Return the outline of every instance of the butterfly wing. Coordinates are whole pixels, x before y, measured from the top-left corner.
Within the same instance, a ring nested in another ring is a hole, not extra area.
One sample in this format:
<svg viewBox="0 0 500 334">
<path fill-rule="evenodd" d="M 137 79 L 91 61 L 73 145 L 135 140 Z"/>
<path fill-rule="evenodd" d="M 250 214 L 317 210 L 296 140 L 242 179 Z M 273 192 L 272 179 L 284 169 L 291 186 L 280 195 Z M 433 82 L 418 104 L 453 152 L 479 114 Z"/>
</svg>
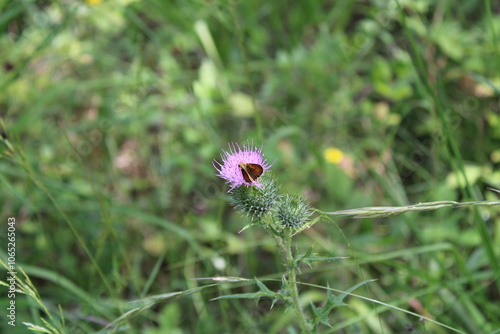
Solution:
<svg viewBox="0 0 500 334">
<path fill-rule="evenodd" d="M 242 175 L 243 177 L 246 182 L 251 183 L 255 181 L 263 174 L 264 170 L 262 166 L 258 164 L 248 163 L 240 163 L 239 165 L 241 169 Z"/>
</svg>

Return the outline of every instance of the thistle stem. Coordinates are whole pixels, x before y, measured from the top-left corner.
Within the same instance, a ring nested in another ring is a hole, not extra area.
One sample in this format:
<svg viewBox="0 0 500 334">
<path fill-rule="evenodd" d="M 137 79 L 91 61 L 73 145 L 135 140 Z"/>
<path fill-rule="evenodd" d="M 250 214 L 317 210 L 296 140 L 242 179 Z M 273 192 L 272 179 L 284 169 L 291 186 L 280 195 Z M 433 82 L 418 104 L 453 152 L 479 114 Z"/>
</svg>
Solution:
<svg viewBox="0 0 500 334">
<path fill-rule="evenodd" d="M 292 250 L 291 245 L 292 233 L 291 229 L 286 229 L 285 232 L 284 243 L 285 261 L 286 265 L 289 269 L 288 278 L 288 285 L 291 291 L 291 301 L 295 311 L 300 326 L 303 333 L 312 333 L 307 323 L 305 315 L 300 305 L 296 277 L 296 273 L 293 258 Z"/>
</svg>

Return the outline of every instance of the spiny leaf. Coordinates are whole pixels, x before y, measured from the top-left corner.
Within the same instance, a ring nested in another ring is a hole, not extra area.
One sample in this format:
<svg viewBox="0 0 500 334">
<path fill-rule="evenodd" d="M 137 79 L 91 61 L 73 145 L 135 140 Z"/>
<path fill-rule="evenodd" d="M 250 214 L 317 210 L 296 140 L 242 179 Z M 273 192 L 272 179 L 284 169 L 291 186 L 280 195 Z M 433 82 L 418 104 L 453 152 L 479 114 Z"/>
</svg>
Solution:
<svg viewBox="0 0 500 334">
<path fill-rule="evenodd" d="M 330 327 L 331 327 L 328 320 L 328 316 L 331 311 L 334 308 L 338 306 L 344 306 L 348 305 L 342 301 L 353 291 L 361 286 L 373 281 L 375 280 L 368 280 L 361 282 L 342 292 L 340 295 L 336 296 L 333 294 L 332 290 L 328 289 L 327 292 L 327 301 L 324 307 L 317 308 L 313 308 L 314 318 L 314 324 L 315 328 L 319 323 L 322 323 Z"/>
<path fill-rule="evenodd" d="M 256 279 L 255 278 L 256 283 L 258 286 L 260 290 L 261 291 L 265 293 L 274 294 L 274 292 L 272 291 L 263 284 L 260 280 Z"/>
<path fill-rule="evenodd" d="M 338 296 L 336 298 L 338 302 L 343 302 L 343 299 L 347 296 L 353 291 L 358 288 L 368 283 L 376 281 L 377 280 L 366 280 L 356 284 L 343 292 Z"/>
<path fill-rule="evenodd" d="M 317 254 L 312 252 L 312 248 L 311 246 L 305 254 L 298 255 L 296 259 L 294 261 L 294 267 L 298 267 L 299 266 L 301 262 L 303 262 L 310 266 L 312 262 L 317 261 L 321 261 L 325 262 L 334 261 L 340 259 L 345 259 L 349 257 L 329 257 L 317 256 L 315 255 Z"/>
<path fill-rule="evenodd" d="M 212 300 L 227 299 L 257 299 L 257 300 L 263 297 L 265 297 L 273 299 L 277 298 L 277 294 L 275 293 L 270 294 L 259 291 L 260 292 L 250 293 L 235 294 L 219 296 L 210 300 L 214 301 Z"/>
<path fill-rule="evenodd" d="M 257 222 L 252 222 L 248 224 L 243 227 L 238 233 L 241 233 L 249 228 L 260 224 Z"/>
<path fill-rule="evenodd" d="M 211 300 L 226 299 L 254 299 L 258 300 L 263 297 L 265 297 L 269 298 L 273 300 L 273 305 L 277 300 L 282 299 L 281 295 L 272 291 L 268 288 L 260 281 L 256 279 L 255 280 L 255 281 L 260 291 L 253 293 L 234 294 L 221 296 L 217 297 Z"/>
<path fill-rule="evenodd" d="M 318 222 L 319 222 L 320 217 L 317 217 L 297 228 L 294 232 L 293 235 L 294 236 L 299 233 L 309 228 Z"/>
</svg>

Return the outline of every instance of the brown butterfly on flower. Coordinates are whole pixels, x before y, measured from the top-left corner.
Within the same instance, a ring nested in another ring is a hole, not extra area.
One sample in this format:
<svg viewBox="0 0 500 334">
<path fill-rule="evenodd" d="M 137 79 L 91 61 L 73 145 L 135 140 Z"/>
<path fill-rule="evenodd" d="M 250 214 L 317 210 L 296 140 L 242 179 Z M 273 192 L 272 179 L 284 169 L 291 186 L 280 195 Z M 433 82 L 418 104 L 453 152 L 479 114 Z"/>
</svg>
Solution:
<svg viewBox="0 0 500 334">
<path fill-rule="evenodd" d="M 263 173 L 264 169 L 261 165 L 252 163 L 240 163 L 238 164 L 241 170 L 244 180 L 249 183 L 255 182 Z"/>
</svg>

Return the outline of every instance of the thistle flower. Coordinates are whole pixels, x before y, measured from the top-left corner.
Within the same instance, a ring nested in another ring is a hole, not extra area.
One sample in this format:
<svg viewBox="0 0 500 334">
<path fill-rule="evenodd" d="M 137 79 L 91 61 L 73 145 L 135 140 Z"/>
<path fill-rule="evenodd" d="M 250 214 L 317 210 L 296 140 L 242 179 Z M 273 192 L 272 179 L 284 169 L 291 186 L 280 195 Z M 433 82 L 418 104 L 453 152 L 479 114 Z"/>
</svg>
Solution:
<svg viewBox="0 0 500 334">
<path fill-rule="evenodd" d="M 243 149 L 236 143 L 229 143 L 229 151 L 225 151 L 221 154 L 222 164 L 215 160 L 213 162 L 213 166 L 219 172 L 216 175 L 226 180 L 230 187 L 229 192 L 235 188 L 244 185 L 248 187 L 254 185 L 262 189 L 264 186 L 256 180 L 262 174 L 271 167 L 264 158 L 262 152 L 262 148 L 257 148 L 252 144 L 243 145 Z M 259 168 L 260 175 L 255 175 L 247 174 L 242 166 L 247 166 L 250 164 L 259 165 L 262 169 Z"/>
</svg>

